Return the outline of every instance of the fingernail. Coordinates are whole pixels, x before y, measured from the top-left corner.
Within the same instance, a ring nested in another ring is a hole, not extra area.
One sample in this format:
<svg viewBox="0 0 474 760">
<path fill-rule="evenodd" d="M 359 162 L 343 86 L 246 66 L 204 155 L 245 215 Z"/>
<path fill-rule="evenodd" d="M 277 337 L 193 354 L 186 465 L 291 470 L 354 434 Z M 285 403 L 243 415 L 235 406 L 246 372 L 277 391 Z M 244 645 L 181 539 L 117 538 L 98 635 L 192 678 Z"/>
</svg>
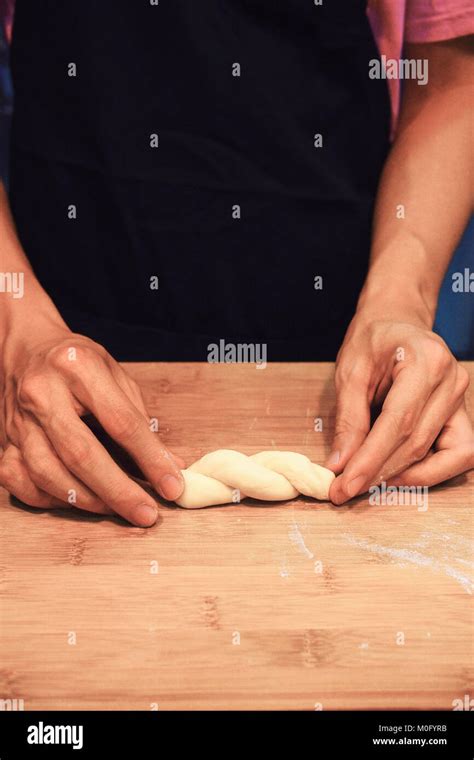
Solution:
<svg viewBox="0 0 474 760">
<path fill-rule="evenodd" d="M 338 451 L 334 451 L 333 453 L 332 451 L 328 458 L 326 464 L 334 466 L 338 464 L 340 460 L 340 452 Z"/>
<path fill-rule="evenodd" d="M 133 516 L 137 523 L 139 523 L 145 527 L 153 525 L 156 521 L 158 516 L 158 512 L 157 508 L 146 503 L 143 503 L 136 506 L 134 512 Z"/>
<path fill-rule="evenodd" d="M 344 490 L 349 498 L 352 498 L 359 493 L 366 479 L 364 475 L 360 475 L 350 480 Z"/>
<path fill-rule="evenodd" d="M 183 485 L 174 475 L 166 474 L 160 481 L 160 492 L 166 499 L 170 500 L 174 500 L 178 498 L 181 494 L 183 490 Z"/>
</svg>

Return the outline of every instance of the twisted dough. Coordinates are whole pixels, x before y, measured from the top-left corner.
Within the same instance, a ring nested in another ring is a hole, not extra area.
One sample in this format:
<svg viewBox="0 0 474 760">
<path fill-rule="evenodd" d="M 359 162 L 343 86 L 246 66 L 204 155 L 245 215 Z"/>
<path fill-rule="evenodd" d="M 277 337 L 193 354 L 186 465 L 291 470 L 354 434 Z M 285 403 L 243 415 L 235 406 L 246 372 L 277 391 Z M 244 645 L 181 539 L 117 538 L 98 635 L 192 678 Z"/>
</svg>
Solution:
<svg viewBox="0 0 474 760">
<path fill-rule="evenodd" d="M 298 453 L 282 451 L 262 451 L 249 457 L 235 450 L 217 450 L 204 456 L 182 472 L 186 486 L 182 495 L 176 502 L 179 506 L 191 509 L 240 501 L 247 496 L 261 500 L 286 500 L 293 499 L 301 493 L 316 499 L 327 500 L 330 485 L 335 477 L 333 472 L 310 461 L 308 457 Z"/>
</svg>

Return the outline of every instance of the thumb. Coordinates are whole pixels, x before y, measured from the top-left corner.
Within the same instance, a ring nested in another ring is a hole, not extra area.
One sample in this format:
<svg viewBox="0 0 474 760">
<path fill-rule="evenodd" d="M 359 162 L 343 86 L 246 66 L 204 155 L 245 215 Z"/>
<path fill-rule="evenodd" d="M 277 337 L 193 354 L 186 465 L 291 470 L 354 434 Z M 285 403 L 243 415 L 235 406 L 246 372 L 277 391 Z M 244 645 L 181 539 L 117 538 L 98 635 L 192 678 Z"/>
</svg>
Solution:
<svg viewBox="0 0 474 760">
<path fill-rule="evenodd" d="M 364 377 L 356 377 L 352 371 L 346 378 L 340 380 L 336 374 L 336 411 L 335 430 L 330 453 L 326 461 L 326 466 L 336 474 L 342 472 L 348 461 L 364 441 L 370 429 L 370 404 L 368 398 L 368 380 Z"/>
</svg>

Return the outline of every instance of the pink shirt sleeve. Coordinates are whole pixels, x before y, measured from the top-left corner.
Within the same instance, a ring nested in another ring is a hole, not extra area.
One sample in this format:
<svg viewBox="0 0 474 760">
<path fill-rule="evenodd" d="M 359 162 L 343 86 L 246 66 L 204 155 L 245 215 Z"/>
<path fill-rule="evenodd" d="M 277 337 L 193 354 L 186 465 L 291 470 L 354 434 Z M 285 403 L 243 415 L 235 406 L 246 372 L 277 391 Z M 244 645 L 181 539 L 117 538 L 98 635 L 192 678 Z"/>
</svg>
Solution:
<svg viewBox="0 0 474 760">
<path fill-rule="evenodd" d="M 404 42 L 432 42 L 451 39 L 474 33 L 474 9 L 473 0 L 369 0 L 367 8 L 368 17 L 380 52 L 388 58 L 399 59 L 402 55 Z M 387 79 L 387 84 L 391 101 L 392 137 L 395 131 L 399 111 L 400 83 L 398 79 Z"/>
<path fill-rule="evenodd" d="M 472 0 L 406 0 L 405 29 L 404 40 L 410 42 L 429 42 L 452 39 L 474 33 L 474 5 Z"/>
</svg>

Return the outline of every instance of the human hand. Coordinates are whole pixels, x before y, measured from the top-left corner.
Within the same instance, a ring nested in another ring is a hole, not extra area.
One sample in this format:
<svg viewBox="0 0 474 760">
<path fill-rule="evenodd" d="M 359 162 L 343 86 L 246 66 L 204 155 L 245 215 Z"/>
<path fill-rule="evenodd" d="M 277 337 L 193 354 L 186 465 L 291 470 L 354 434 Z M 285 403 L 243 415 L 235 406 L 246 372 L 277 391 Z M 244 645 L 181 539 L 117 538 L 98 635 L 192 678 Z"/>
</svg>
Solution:
<svg viewBox="0 0 474 760">
<path fill-rule="evenodd" d="M 336 362 L 336 383 L 337 405 L 335 434 L 331 453 L 326 463 L 337 475 L 330 489 L 330 497 L 334 504 L 341 504 L 351 498 L 368 490 L 371 485 L 384 481 L 392 485 L 434 485 L 474 467 L 474 439 L 472 427 L 464 405 L 464 395 L 469 383 L 468 373 L 455 359 L 442 339 L 421 323 L 368 318 L 363 313 L 356 315 L 350 326 Z M 371 427 L 371 411 L 381 407 L 380 414 Z"/>
<path fill-rule="evenodd" d="M 181 495 L 184 485 L 180 469 L 184 463 L 169 451 L 152 431 L 139 387 L 103 347 L 84 336 L 72 333 L 65 327 L 54 325 L 41 328 L 41 341 L 7 334 L 3 345 L 1 367 L 4 403 L 0 420 L 3 452 L 0 462 L 0 485 L 26 504 L 42 508 L 71 506 L 95 513 L 116 513 L 135 525 L 146 527 L 157 521 L 156 501 L 120 468 L 81 418 L 87 413 L 93 414 L 109 436 L 129 453 L 152 486 L 166 499 L 173 500 Z"/>
</svg>

